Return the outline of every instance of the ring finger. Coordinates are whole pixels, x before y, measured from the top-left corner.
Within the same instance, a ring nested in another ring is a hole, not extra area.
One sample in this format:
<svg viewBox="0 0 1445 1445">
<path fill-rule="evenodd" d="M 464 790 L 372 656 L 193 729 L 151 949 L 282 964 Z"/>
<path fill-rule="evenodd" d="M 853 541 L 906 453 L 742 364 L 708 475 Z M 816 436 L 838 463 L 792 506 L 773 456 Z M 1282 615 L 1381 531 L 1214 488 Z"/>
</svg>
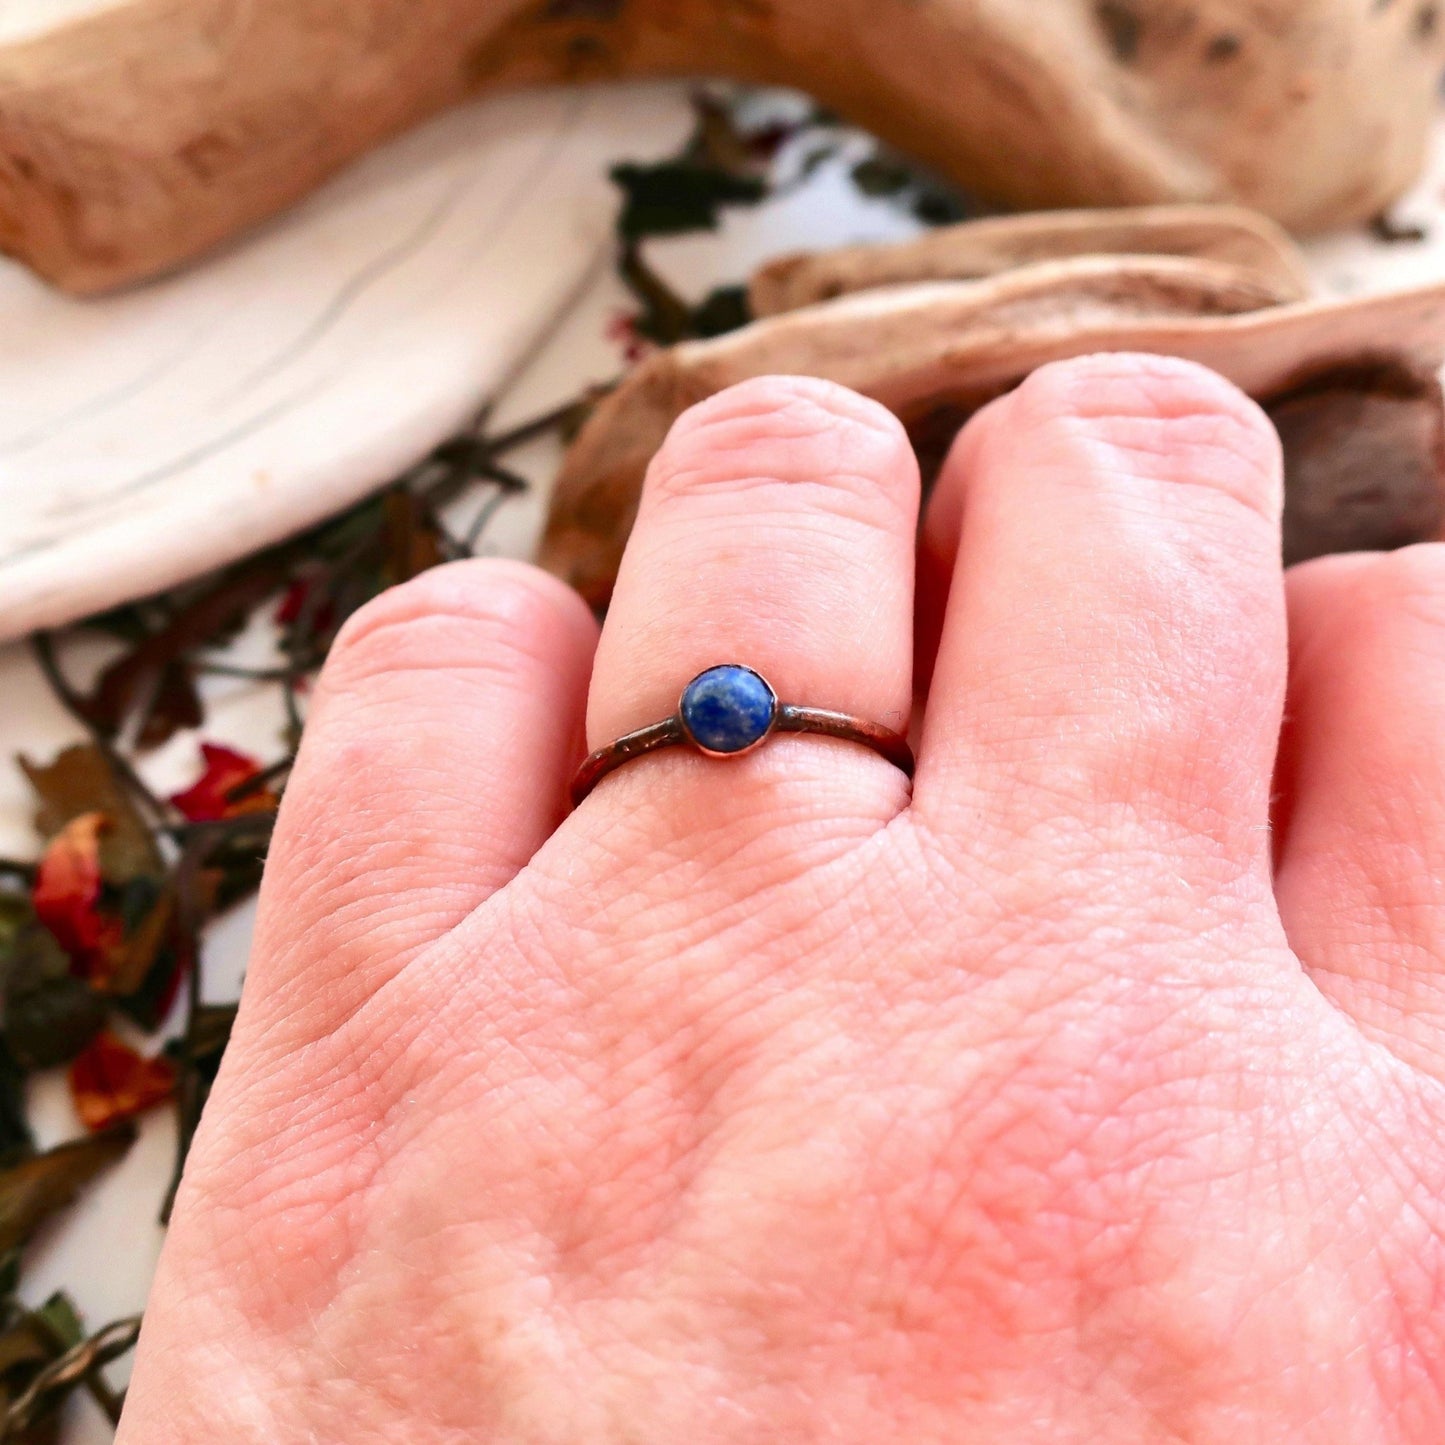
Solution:
<svg viewBox="0 0 1445 1445">
<path fill-rule="evenodd" d="M 762 672 L 782 700 L 851 713 L 905 733 L 911 692 L 914 545 L 919 493 L 917 465 L 901 425 L 881 406 L 824 381 L 774 377 L 737 385 L 696 406 L 678 421 L 650 468 L 595 662 L 588 709 L 588 747 L 595 748 L 675 712 L 683 684 L 714 663 L 739 662 Z M 744 757 L 719 762 L 678 747 L 630 764 L 605 780 L 597 792 L 632 820 L 646 812 L 658 839 L 658 810 L 696 835 L 705 824 L 735 838 L 734 825 L 777 828 L 784 813 L 815 820 L 821 813 L 874 826 L 897 813 L 909 795 L 903 774 L 861 746 L 812 736 L 785 736 Z"/>
</svg>

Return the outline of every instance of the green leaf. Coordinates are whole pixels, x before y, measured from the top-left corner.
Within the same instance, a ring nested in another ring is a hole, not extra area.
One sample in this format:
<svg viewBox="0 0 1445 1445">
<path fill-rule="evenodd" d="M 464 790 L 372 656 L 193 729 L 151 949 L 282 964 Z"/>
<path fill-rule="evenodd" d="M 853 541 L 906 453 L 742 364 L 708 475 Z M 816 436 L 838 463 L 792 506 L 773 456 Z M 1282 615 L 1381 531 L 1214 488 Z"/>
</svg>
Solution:
<svg viewBox="0 0 1445 1445">
<path fill-rule="evenodd" d="M 838 153 L 838 146 L 834 143 L 825 143 L 812 147 L 807 153 L 800 164 L 798 176 L 800 180 L 810 177 L 825 163 Z"/>
<path fill-rule="evenodd" d="M 0 1040 L 0 1167 L 34 1153 L 34 1140 L 27 1117 L 24 1083 L 25 1075 L 4 1043 Z M 6 1293 L 3 1282 L 3 1259 L 0 1259 L 0 1296 Z"/>
<path fill-rule="evenodd" d="M 14 1063 L 26 1072 L 66 1064 L 88 1044 L 104 1022 L 108 1005 L 84 980 L 73 975 L 68 958 L 50 932 L 36 923 L 25 930 L 17 941 L 0 985 L 0 998 L 3 1002 L 3 1038 Z"/>
<path fill-rule="evenodd" d="M 717 229 L 719 207 L 729 204 L 757 204 L 767 193 L 766 181 L 758 177 L 738 175 L 687 160 L 671 160 L 648 166 L 624 163 L 612 167 L 611 178 L 624 191 L 625 203 L 617 225 L 623 238 L 632 242 L 648 236 L 682 234 L 690 231 Z"/>
<path fill-rule="evenodd" d="M 931 226 L 949 225 L 967 219 L 974 211 L 962 197 L 943 188 L 924 187 L 913 200 L 912 209 L 918 219 Z"/>
<path fill-rule="evenodd" d="M 697 336 L 706 338 L 721 335 L 739 328 L 752 320 L 746 286 L 732 285 L 715 288 L 692 312 L 693 330 Z"/>
<path fill-rule="evenodd" d="M 21 1253 L 20 1249 L 13 1249 L 0 1256 L 0 1298 L 8 1302 L 18 1289 L 20 1271 Z"/>
<path fill-rule="evenodd" d="M 895 196 L 908 187 L 913 179 L 910 167 L 898 160 L 877 154 L 855 164 L 851 173 L 854 182 L 863 194 L 873 197 Z"/>
<path fill-rule="evenodd" d="M 35 922 L 33 910 L 29 897 L 24 894 L 0 891 L 0 977 L 7 968 L 9 959 L 22 932 Z"/>
<path fill-rule="evenodd" d="M 68 1350 L 79 1344 L 85 1338 L 85 1330 L 78 1312 L 67 1294 L 62 1291 L 56 1291 L 34 1313 L 53 1334 L 61 1349 Z"/>
</svg>

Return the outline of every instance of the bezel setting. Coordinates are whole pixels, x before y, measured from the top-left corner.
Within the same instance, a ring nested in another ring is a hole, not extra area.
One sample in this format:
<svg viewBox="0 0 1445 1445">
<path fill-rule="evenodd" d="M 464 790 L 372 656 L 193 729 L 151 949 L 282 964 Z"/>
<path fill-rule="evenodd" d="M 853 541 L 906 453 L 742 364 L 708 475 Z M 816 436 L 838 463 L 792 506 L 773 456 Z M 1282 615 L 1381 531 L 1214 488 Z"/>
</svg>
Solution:
<svg viewBox="0 0 1445 1445">
<path fill-rule="evenodd" d="M 714 664 L 704 669 L 689 680 L 680 693 L 676 716 L 687 742 L 698 752 L 708 757 L 720 759 L 730 759 L 745 756 L 763 745 L 776 729 L 780 712 L 779 696 L 769 681 L 756 669 L 742 663 L 729 662 Z M 740 749 L 718 750 L 707 746 L 694 735 L 687 719 L 686 701 L 689 693 L 697 683 L 710 674 L 724 670 L 746 672 L 759 681 L 768 694 L 770 707 L 767 725 L 757 737 Z"/>
</svg>

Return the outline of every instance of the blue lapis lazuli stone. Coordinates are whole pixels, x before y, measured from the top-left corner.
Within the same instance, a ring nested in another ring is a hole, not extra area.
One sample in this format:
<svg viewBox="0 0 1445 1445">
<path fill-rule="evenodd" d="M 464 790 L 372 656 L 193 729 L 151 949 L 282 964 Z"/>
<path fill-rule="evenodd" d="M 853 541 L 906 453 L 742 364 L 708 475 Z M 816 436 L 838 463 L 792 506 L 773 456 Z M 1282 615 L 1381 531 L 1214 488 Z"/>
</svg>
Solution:
<svg viewBox="0 0 1445 1445">
<path fill-rule="evenodd" d="M 737 753 L 760 741 L 772 724 L 777 702 L 771 688 L 759 674 L 741 665 L 721 665 L 707 669 L 690 682 L 682 695 L 680 711 L 684 725 L 694 741 L 707 750 L 719 753 Z"/>
</svg>

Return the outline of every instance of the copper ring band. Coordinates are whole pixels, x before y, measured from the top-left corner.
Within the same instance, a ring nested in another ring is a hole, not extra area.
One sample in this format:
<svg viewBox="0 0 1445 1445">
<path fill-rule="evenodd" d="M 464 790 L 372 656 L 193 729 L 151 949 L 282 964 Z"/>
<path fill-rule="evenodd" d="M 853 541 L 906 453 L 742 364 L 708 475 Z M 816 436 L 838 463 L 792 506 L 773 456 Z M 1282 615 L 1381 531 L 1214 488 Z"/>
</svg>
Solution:
<svg viewBox="0 0 1445 1445">
<path fill-rule="evenodd" d="M 911 779 L 916 765 L 913 753 L 904 736 L 877 723 L 845 713 L 774 701 L 773 716 L 759 737 L 742 748 L 722 753 L 700 744 L 684 722 L 684 705 L 689 691 L 685 688 L 678 712 L 664 720 L 633 731 L 594 751 L 579 768 L 571 784 L 572 806 L 577 807 L 605 775 L 635 759 L 665 748 L 684 745 L 713 758 L 739 757 L 754 750 L 775 733 L 812 733 L 861 744 L 889 761 Z M 689 684 L 689 688 L 714 669 L 709 669 Z"/>
</svg>

